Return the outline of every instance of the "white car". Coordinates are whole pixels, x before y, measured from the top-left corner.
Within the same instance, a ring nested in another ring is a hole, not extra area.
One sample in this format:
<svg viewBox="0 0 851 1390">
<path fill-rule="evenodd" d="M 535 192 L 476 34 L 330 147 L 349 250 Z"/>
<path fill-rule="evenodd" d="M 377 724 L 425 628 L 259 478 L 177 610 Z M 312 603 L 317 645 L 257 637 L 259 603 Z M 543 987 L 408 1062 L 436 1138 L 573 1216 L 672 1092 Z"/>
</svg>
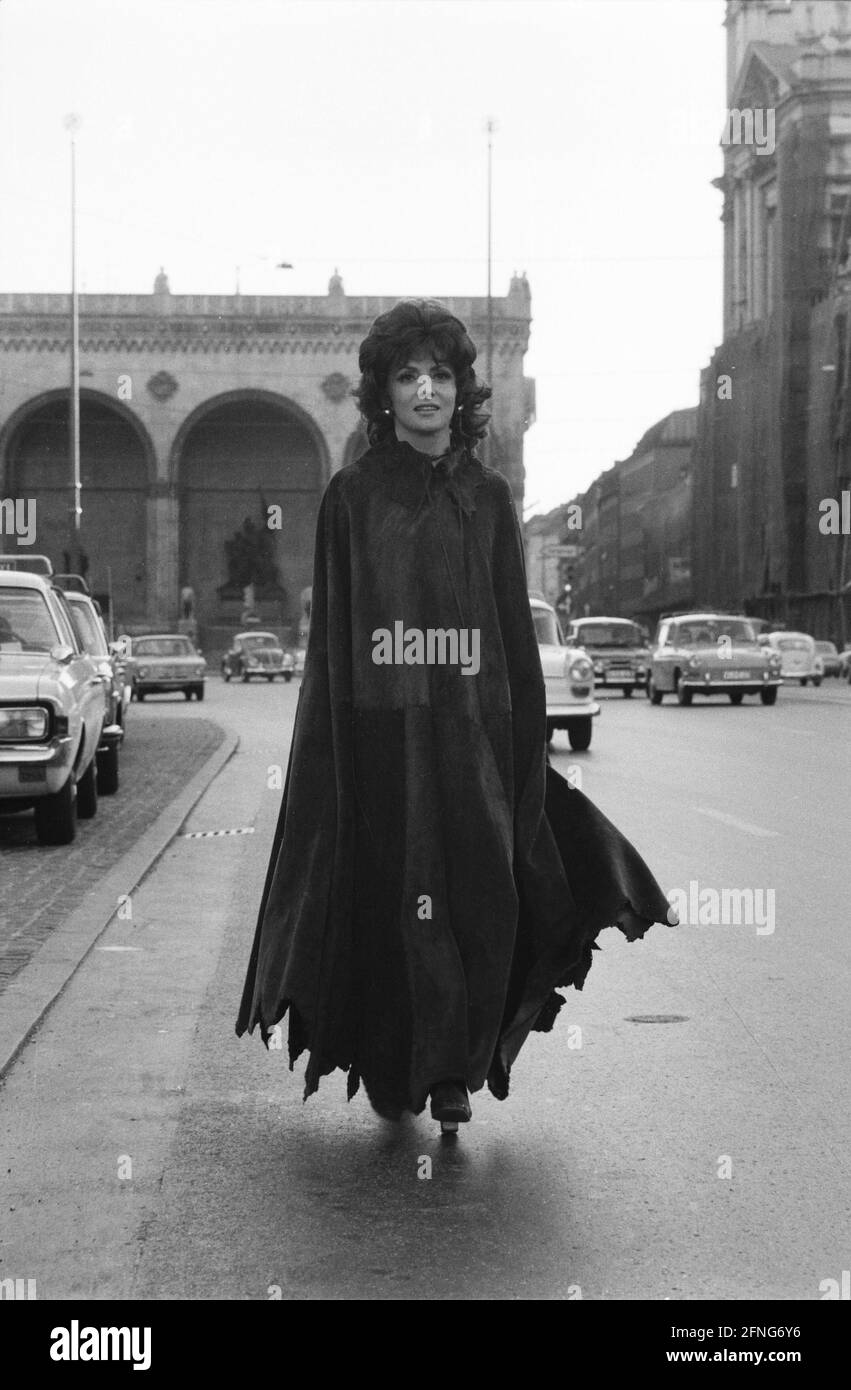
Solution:
<svg viewBox="0 0 851 1390">
<path fill-rule="evenodd" d="M 0 571 L 0 810 L 5 813 L 34 808 L 38 840 L 46 844 L 67 844 L 75 837 L 77 817 L 91 818 L 97 813 L 97 755 L 121 737 L 121 730 L 108 724 L 108 696 L 106 681 L 80 643 L 61 593 L 45 577 L 22 571 Z"/>
<path fill-rule="evenodd" d="M 815 640 L 808 634 L 793 631 L 779 630 L 767 634 L 764 640 L 767 645 L 780 654 L 781 660 L 780 676 L 785 680 L 799 680 L 802 687 L 806 686 L 809 679 L 817 688 L 821 684 L 824 672 L 824 664 L 822 656 L 817 652 Z"/>
<path fill-rule="evenodd" d="M 546 688 L 547 713 L 547 735 L 549 740 L 556 728 L 566 728 L 571 748 L 578 752 L 590 747 L 594 717 L 600 713 L 600 706 L 594 699 L 594 677 L 593 664 L 584 649 L 565 644 L 554 608 L 544 600 L 530 595 L 530 601 Z"/>
</svg>

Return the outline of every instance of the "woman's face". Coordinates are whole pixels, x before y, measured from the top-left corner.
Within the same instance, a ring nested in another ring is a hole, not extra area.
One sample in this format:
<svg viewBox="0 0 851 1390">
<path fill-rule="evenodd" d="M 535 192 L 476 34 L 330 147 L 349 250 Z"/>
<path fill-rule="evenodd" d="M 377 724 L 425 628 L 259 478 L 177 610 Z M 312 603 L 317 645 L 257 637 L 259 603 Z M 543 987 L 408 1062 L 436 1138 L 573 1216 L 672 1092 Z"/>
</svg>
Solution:
<svg viewBox="0 0 851 1390">
<path fill-rule="evenodd" d="M 448 364 L 439 360 L 424 348 L 393 370 L 388 377 L 387 389 L 398 437 L 425 453 L 439 454 L 448 450 L 450 442 L 450 424 L 457 396 L 457 388 L 454 373 Z"/>
</svg>

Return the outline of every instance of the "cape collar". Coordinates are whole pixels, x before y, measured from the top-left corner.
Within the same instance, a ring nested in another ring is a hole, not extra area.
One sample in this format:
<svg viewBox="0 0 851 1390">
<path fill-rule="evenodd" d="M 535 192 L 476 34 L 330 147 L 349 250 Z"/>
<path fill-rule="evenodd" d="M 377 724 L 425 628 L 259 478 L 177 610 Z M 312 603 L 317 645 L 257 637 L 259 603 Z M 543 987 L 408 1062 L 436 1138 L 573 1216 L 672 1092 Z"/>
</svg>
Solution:
<svg viewBox="0 0 851 1390">
<path fill-rule="evenodd" d="M 387 491 L 394 500 L 411 509 L 417 509 L 428 499 L 433 488 L 438 487 L 444 489 L 456 506 L 470 517 L 475 511 L 475 491 L 484 481 L 483 465 L 463 447 L 437 458 L 419 451 L 406 441 L 392 439 L 374 447 L 368 452 L 373 458 L 373 465 L 380 470 Z M 458 461 L 451 474 L 447 471 L 446 462 L 454 457 Z"/>
</svg>

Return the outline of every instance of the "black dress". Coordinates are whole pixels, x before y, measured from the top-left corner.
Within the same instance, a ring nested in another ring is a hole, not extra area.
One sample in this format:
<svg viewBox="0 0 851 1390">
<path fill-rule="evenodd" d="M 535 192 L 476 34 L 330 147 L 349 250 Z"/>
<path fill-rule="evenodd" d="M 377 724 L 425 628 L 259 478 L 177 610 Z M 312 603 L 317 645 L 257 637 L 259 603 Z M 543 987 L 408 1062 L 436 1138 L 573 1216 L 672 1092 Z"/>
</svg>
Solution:
<svg viewBox="0 0 851 1390">
<path fill-rule="evenodd" d="M 290 1065 L 307 1048 L 306 1097 L 337 1066 L 347 1071 L 350 1097 L 362 1078 L 373 1106 L 388 1116 L 424 1108 L 431 1085 L 450 1077 L 505 1098 L 513 1060 L 531 1030 L 549 1030 L 563 1001 L 556 986 L 582 986 L 599 930 L 616 924 L 631 941 L 668 916 L 668 900 L 636 850 L 579 790 L 569 787 L 547 762 L 544 682 L 528 597 L 521 535 L 507 479 L 463 450 L 438 462 L 395 438 L 334 475 L 322 499 L 317 526 L 310 636 L 285 785 L 236 1031 L 261 1028 L 264 1040 L 289 1010 Z M 376 632 L 478 630 L 480 670 L 466 675 L 461 664 L 422 664 L 413 645 L 410 664 L 376 664 Z"/>
</svg>

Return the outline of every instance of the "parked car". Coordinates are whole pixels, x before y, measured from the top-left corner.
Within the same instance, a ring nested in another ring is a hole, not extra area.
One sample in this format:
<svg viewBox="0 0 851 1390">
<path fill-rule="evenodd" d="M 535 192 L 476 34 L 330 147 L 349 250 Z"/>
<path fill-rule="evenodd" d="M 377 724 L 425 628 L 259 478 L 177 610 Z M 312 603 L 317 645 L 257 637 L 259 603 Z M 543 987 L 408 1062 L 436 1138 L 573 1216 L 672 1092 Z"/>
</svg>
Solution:
<svg viewBox="0 0 851 1390">
<path fill-rule="evenodd" d="M 34 808 L 37 837 L 42 844 L 67 844 L 75 838 L 78 816 L 89 819 L 96 814 L 98 798 L 97 762 L 99 750 L 118 738 L 120 732 L 109 725 L 105 679 L 79 641 L 64 596 L 44 577 L 24 571 L 4 571 L 0 573 L 0 810 L 7 812 Z"/>
<path fill-rule="evenodd" d="M 178 691 L 183 691 L 186 699 L 203 700 L 206 680 L 206 662 L 187 636 L 180 634 L 158 634 L 133 637 L 131 645 L 131 664 L 133 695 L 141 703 L 148 694 Z"/>
<path fill-rule="evenodd" d="M 806 686 L 810 679 L 816 688 L 821 684 L 823 673 L 823 661 L 816 649 L 816 643 L 812 637 L 804 633 L 782 630 L 768 633 L 763 640 L 781 659 L 781 674 L 784 680 L 799 680 L 801 686 Z"/>
<path fill-rule="evenodd" d="M 585 617 L 569 621 L 567 638 L 568 644 L 583 648 L 592 660 L 596 687 L 606 689 L 620 689 L 627 698 L 632 696 L 634 689 L 645 688 L 650 654 L 644 635 L 638 625 L 629 620 L 615 617 Z"/>
<path fill-rule="evenodd" d="M 64 590 L 66 600 L 79 642 L 92 659 L 104 680 L 108 702 L 107 728 L 119 731 L 107 738 L 98 753 L 97 779 L 99 794 L 114 794 L 119 789 L 119 750 L 124 738 L 126 708 L 130 697 L 129 687 L 125 684 L 123 660 L 111 651 L 102 619 L 95 601 L 87 595 L 75 590 Z"/>
<path fill-rule="evenodd" d="M 530 596 L 530 602 L 546 689 L 547 740 L 557 728 L 566 728 L 571 748 L 578 751 L 586 750 L 591 744 L 594 717 L 600 714 L 600 706 L 594 699 L 594 675 L 592 660 L 582 648 L 566 644 L 554 608 L 544 600 Z"/>
<path fill-rule="evenodd" d="M 67 594 L 71 592 L 90 595 L 90 590 L 84 577 L 80 575 L 67 573 L 53 574 L 52 580 L 53 584 Z"/>
<path fill-rule="evenodd" d="M 277 675 L 281 675 L 286 682 L 291 681 L 295 670 L 295 663 L 292 653 L 284 651 L 277 637 L 271 632 L 254 630 L 235 635 L 229 649 L 222 658 L 221 668 L 224 681 L 229 682 L 231 678 L 241 677 L 242 681 L 247 683 L 253 676 L 263 676 L 272 683 Z"/>
<path fill-rule="evenodd" d="M 817 654 L 822 658 L 823 676 L 841 677 L 842 672 L 842 663 L 836 645 L 831 641 L 815 641 L 815 647 Z"/>
<path fill-rule="evenodd" d="M 851 646 L 844 649 L 839 658 L 840 662 L 840 679 L 847 679 L 851 684 Z"/>
<path fill-rule="evenodd" d="M 680 705 L 690 705 L 695 694 L 707 696 L 725 694 L 733 705 L 740 705 L 745 695 L 758 694 L 764 705 L 774 705 L 781 682 L 779 655 L 760 645 L 750 620 L 746 616 L 709 613 L 676 614 L 660 621 L 651 658 L 647 694 L 652 704 L 660 705 L 666 693 L 675 694 Z"/>
<path fill-rule="evenodd" d="M 53 568 L 51 560 L 47 556 L 36 554 L 25 554 L 18 553 L 13 555 L 9 554 L 0 554 L 0 572 L 5 571 L 33 573 L 50 578 L 53 574 Z"/>
</svg>

